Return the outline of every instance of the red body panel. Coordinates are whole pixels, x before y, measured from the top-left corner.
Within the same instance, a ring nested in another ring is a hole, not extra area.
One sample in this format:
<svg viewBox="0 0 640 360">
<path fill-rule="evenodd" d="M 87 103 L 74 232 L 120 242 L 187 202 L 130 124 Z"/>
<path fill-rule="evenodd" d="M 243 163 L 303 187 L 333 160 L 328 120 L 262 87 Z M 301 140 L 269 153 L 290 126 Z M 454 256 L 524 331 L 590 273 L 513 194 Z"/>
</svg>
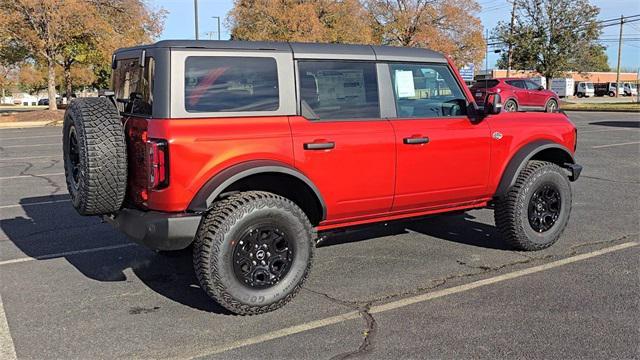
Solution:
<svg viewBox="0 0 640 360">
<path fill-rule="evenodd" d="M 487 122 L 472 123 L 466 116 L 459 118 L 411 119 L 391 120 L 396 133 L 397 161 L 396 189 L 393 210 L 398 211 L 414 209 L 428 209 L 448 204 L 452 205 L 487 197 L 487 185 L 490 165 L 490 131 Z M 403 139 L 412 137 L 429 137 L 429 142 L 425 144 L 404 144 Z"/>
<path fill-rule="evenodd" d="M 391 208 L 394 191 L 396 150 L 393 129 L 388 121 L 311 121 L 297 116 L 290 117 L 295 159 L 295 166 L 315 184 L 323 195 L 327 208 L 327 221 L 359 217 L 388 212 Z M 304 150 L 304 144 L 314 142 L 335 142 L 335 148 L 327 150 Z"/>
<path fill-rule="evenodd" d="M 293 152 L 288 117 L 248 117 L 244 118 L 167 119 L 153 119 L 148 122 L 149 137 L 165 139 L 169 141 L 170 165 L 170 182 L 166 189 L 150 192 L 147 205 L 149 209 L 174 212 L 184 211 L 200 188 L 211 178 L 222 170 L 235 164 L 251 160 L 273 160 L 293 165 Z"/>
</svg>

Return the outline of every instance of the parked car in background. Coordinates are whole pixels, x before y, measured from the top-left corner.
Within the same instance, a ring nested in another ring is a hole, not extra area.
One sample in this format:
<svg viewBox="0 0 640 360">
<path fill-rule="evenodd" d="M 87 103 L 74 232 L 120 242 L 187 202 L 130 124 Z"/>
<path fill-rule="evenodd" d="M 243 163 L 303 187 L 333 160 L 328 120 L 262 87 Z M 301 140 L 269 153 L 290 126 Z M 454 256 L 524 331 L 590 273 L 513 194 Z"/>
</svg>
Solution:
<svg viewBox="0 0 640 360">
<path fill-rule="evenodd" d="M 622 94 L 624 90 L 621 83 L 618 87 L 616 82 L 607 82 L 605 83 L 595 83 L 594 86 L 595 96 L 603 96 L 607 95 L 611 97 L 615 97 L 618 92 Z"/>
<path fill-rule="evenodd" d="M 580 98 L 585 97 L 590 97 L 595 95 L 594 86 L 592 82 L 581 82 L 583 81 L 576 83 L 574 95 Z"/>
<path fill-rule="evenodd" d="M 624 82 L 623 85 L 623 95 L 628 96 L 636 96 L 638 95 L 637 86 L 635 83 L 628 82 Z"/>
<path fill-rule="evenodd" d="M 547 90 L 543 87 L 528 79 L 518 78 L 498 78 L 494 79 L 480 80 L 475 84 L 470 89 L 477 103 L 482 106 L 488 94 L 499 93 L 504 102 L 504 110 L 508 112 L 514 112 L 520 110 L 543 110 L 547 112 L 553 112 L 558 110 L 559 106 L 559 98 L 553 91 Z"/>
</svg>

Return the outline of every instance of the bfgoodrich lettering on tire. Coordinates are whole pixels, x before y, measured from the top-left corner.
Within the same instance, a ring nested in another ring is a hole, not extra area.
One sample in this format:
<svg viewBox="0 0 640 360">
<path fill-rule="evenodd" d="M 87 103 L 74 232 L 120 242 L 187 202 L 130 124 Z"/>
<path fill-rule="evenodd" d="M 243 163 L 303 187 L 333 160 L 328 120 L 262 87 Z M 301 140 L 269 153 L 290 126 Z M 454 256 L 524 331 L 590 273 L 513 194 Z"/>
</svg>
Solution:
<svg viewBox="0 0 640 360">
<path fill-rule="evenodd" d="M 529 161 L 518 177 L 515 183 L 504 197 L 497 200 L 494 213 L 496 225 L 507 241 L 516 249 L 529 251 L 547 248 L 557 241 L 567 225 L 571 211 L 572 199 L 571 187 L 567 176 L 560 167 L 552 163 L 540 161 Z"/>
<path fill-rule="evenodd" d="M 268 192 L 250 191 L 232 195 L 215 203 L 203 218 L 199 227 L 194 244 L 193 258 L 196 275 L 203 290 L 223 307 L 237 314 L 250 315 L 272 311 L 286 304 L 298 293 L 310 270 L 316 234 L 304 212 L 290 200 Z"/>
<path fill-rule="evenodd" d="M 125 136 L 120 116 L 115 106 L 108 98 L 82 98 L 73 100 L 65 112 L 63 131 L 63 147 L 64 163 L 67 187 L 73 204 L 77 211 L 82 215 L 92 215 L 107 214 L 119 210 L 124 200 L 127 182 L 127 160 Z"/>
</svg>

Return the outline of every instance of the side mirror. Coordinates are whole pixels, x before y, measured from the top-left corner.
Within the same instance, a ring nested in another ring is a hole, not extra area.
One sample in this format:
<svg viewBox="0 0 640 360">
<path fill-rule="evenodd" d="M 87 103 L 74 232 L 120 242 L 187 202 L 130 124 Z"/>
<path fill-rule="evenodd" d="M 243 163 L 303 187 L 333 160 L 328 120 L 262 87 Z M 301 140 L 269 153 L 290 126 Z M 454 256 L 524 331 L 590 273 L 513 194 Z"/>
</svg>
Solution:
<svg viewBox="0 0 640 360">
<path fill-rule="evenodd" d="M 544 90 L 546 89 L 542 86 L 539 86 L 538 89 L 540 91 Z"/>
<path fill-rule="evenodd" d="M 499 94 L 495 93 L 494 94 L 490 94 L 488 95 L 484 105 L 484 111 L 486 115 L 492 115 L 499 114 L 502 110 L 501 96 Z"/>
</svg>

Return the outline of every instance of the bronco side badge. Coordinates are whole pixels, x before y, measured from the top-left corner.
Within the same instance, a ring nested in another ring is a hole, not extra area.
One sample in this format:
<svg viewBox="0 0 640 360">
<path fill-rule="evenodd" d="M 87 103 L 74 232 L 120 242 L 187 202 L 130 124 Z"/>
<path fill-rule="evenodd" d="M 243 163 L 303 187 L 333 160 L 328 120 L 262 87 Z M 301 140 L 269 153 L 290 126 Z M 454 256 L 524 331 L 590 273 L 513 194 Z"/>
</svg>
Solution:
<svg viewBox="0 0 640 360">
<path fill-rule="evenodd" d="M 494 132 L 492 135 L 493 138 L 497 140 L 500 140 L 503 136 L 503 134 L 499 132 Z"/>
</svg>

